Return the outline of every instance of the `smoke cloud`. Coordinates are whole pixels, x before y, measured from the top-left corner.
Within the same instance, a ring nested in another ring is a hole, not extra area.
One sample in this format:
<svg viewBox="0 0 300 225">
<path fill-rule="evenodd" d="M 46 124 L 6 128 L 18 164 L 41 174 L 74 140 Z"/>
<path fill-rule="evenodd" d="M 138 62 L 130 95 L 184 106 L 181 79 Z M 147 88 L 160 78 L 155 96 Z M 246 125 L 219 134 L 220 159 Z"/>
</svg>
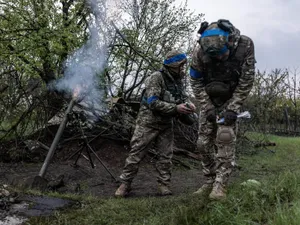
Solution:
<svg viewBox="0 0 300 225">
<path fill-rule="evenodd" d="M 87 3 L 93 15 L 93 18 L 88 27 L 90 36 L 87 42 L 83 46 L 68 57 L 65 63 L 65 68 L 64 77 L 56 83 L 55 88 L 60 91 L 64 91 L 76 97 L 81 100 L 80 103 L 85 109 L 89 109 L 86 112 L 90 118 L 95 119 L 103 112 L 103 103 L 102 99 L 104 95 L 104 89 L 100 87 L 100 74 L 103 72 L 106 65 L 107 59 L 108 38 L 109 34 L 106 15 L 107 15 L 106 0 L 88 0 Z"/>
</svg>

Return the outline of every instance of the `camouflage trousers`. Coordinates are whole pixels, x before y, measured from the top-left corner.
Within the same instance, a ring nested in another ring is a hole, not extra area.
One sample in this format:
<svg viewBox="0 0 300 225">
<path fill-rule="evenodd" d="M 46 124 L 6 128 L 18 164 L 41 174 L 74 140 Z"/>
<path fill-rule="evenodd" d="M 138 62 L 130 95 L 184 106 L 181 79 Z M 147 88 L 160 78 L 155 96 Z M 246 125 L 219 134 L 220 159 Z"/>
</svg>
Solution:
<svg viewBox="0 0 300 225">
<path fill-rule="evenodd" d="M 153 141 L 155 141 L 156 148 L 158 151 L 158 158 L 155 166 L 158 173 L 157 181 L 162 184 L 169 185 L 171 176 L 171 172 L 173 151 L 173 142 L 174 136 L 173 131 L 173 127 L 171 126 L 159 129 L 137 124 L 132 138 L 130 143 L 131 149 L 125 163 L 122 174 L 120 176 L 122 182 L 127 184 L 131 183 L 135 176 L 138 174 L 139 164 L 146 154 L 148 150 L 152 145 Z"/>
<path fill-rule="evenodd" d="M 214 123 L 208 122 L 206 119 L 206 114 L 203 112 L 201 112 L 199 124 L 199 135 L 197 143 L 197 148 L 201 155 L 202 159 L 202 166 L 203 172 L 206 177 L 206 183 L 211 184 L 215 183 L 219 183 L 223 186 L 226 186 L 235 164 L 236 133 L 236 125 L 229 126 L 221 125 Z"/>
</svg>

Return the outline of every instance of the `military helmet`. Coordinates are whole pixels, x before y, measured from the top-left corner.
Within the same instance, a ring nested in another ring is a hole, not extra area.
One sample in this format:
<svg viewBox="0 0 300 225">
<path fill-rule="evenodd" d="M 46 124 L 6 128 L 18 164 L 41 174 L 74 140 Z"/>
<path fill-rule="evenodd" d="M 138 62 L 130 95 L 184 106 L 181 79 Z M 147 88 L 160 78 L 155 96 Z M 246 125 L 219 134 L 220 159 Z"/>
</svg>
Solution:
<svg viewBox="0 0 300 225">
<path fill-rule="evenodd" d="M 181 51 L 177 50 L 170 50 L 166 55 L 165 59 L 163 63 L 165 66 L 172 67 L 178 67 L 183 64 L 187 62 L 187 59 L 186 54 Z"/>
<path fill-rule="evenodd" d="M 201 35 L 199 42 L 204 53 L 212 57 L 213 57 L 224 54 L 228 49 L 228 42 L 230 37 L 234 32 L 234 28 L 232 24 L 227 20 L 220 19 L 218 22 L 211 23 L 209 26 L 208 23 L 202 23 L 199 32 Z"/>
</svg>

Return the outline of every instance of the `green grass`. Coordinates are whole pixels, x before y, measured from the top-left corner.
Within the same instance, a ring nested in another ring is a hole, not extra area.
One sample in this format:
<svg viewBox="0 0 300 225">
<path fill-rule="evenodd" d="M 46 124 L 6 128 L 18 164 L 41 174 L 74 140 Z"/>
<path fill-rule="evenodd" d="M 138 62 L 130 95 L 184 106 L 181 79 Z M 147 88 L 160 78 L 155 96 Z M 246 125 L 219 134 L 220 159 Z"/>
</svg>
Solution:
<svg viewBox="0 0 300 225">
<path fill-rule="evenodd" d="M 82 207 L 56 212 L 54 216 L 47 217 L 31 218 L 26 224 L 54 224 L 58 225 L 62 224 L 99 225 L 103 224 L 110 225 L 127 224 L 146 225 L 160 225 L 164 224 L 171 225 L 285 225 L 300 225 L 300 219 L 300 138 L 286 138 L 273 136 L 269 136 L 270 141 L 276 142 L 277 146 L 270 148 L 272 151 L 265 149 L 259 149 L 256 155 L 240 156 L 238 162 L 241 168 L 239 172 L 239 176 L 234 178 L 233 182 L 228 188 L 228 196 L 226 200 L 221 202 L 210 201 L 206 196 L 181 195 L 161 198 L 159 197 L 139 198 L 117 199 L 111 198 L 105 199 L 89 197 L 85 198 L 81 196 Z M 249 179 L 254 179 L 260 182 L 260 185 L 241 185 L 241 183 Z"/>
<path fill-rule="evenodd" d="M 241 155 L 238 160 L 238 164 L 243 167 L 243 177 L 254 177 L 259 178 L 260 176 L 265 177 L 269 175 L 269 174 L 278 173 L 289 170 L 290 171 L 296 170 L 300 170 L 300 138 L 290 137 L 280 137 L 272 135 L 268 135 L 267 137 L 269 141 L 276 143 L 276 146 L 272 146 L 267 148 L 257 149 L 258 153 L 251 156 Z M 251 138 L 255 138 L 258 134 L 251 134 Z"/>
</svg>

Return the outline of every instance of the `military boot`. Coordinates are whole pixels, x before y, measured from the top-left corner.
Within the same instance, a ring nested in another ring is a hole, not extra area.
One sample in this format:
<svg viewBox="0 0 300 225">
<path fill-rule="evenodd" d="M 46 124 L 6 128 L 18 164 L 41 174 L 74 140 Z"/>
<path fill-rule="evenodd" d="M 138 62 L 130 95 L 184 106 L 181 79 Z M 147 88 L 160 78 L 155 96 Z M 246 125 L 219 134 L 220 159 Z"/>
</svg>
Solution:
<svg viewBox="0 0 300 225">
<path fill-rule="evenodd" d="M 116 191 L 115 193 L 115 197 L 126 197 L 129 193 L 131 189 L 131 185 L 129 184 L 122 183 Z"/>
<path fill-rule="evenodd" d="M 224 200 L 226 197 L 226 191 L 224 187 L 219 183 L 215 183 L 213 186 L 213 188 L 209 196 L 210 199 L 213 200 Z"/>
<path fill-rule="evenodd" d="M 206 183 L 202 185 L 198 190 L 193 193 L 193 194 L 202 195 L 202 194 L 207 192 L 207 194 L 212 190 L 213 186 L 212 182 L 210 185 L 210 183 Z"/>
<path fill-rule="evenodd" d="M 168 195 L 172 195 L 172 192 L 167 185 L 163 184 L 159 184 L 158 186 L 160 194 L 160 195 L 164 196 Z"/>
</svg>

